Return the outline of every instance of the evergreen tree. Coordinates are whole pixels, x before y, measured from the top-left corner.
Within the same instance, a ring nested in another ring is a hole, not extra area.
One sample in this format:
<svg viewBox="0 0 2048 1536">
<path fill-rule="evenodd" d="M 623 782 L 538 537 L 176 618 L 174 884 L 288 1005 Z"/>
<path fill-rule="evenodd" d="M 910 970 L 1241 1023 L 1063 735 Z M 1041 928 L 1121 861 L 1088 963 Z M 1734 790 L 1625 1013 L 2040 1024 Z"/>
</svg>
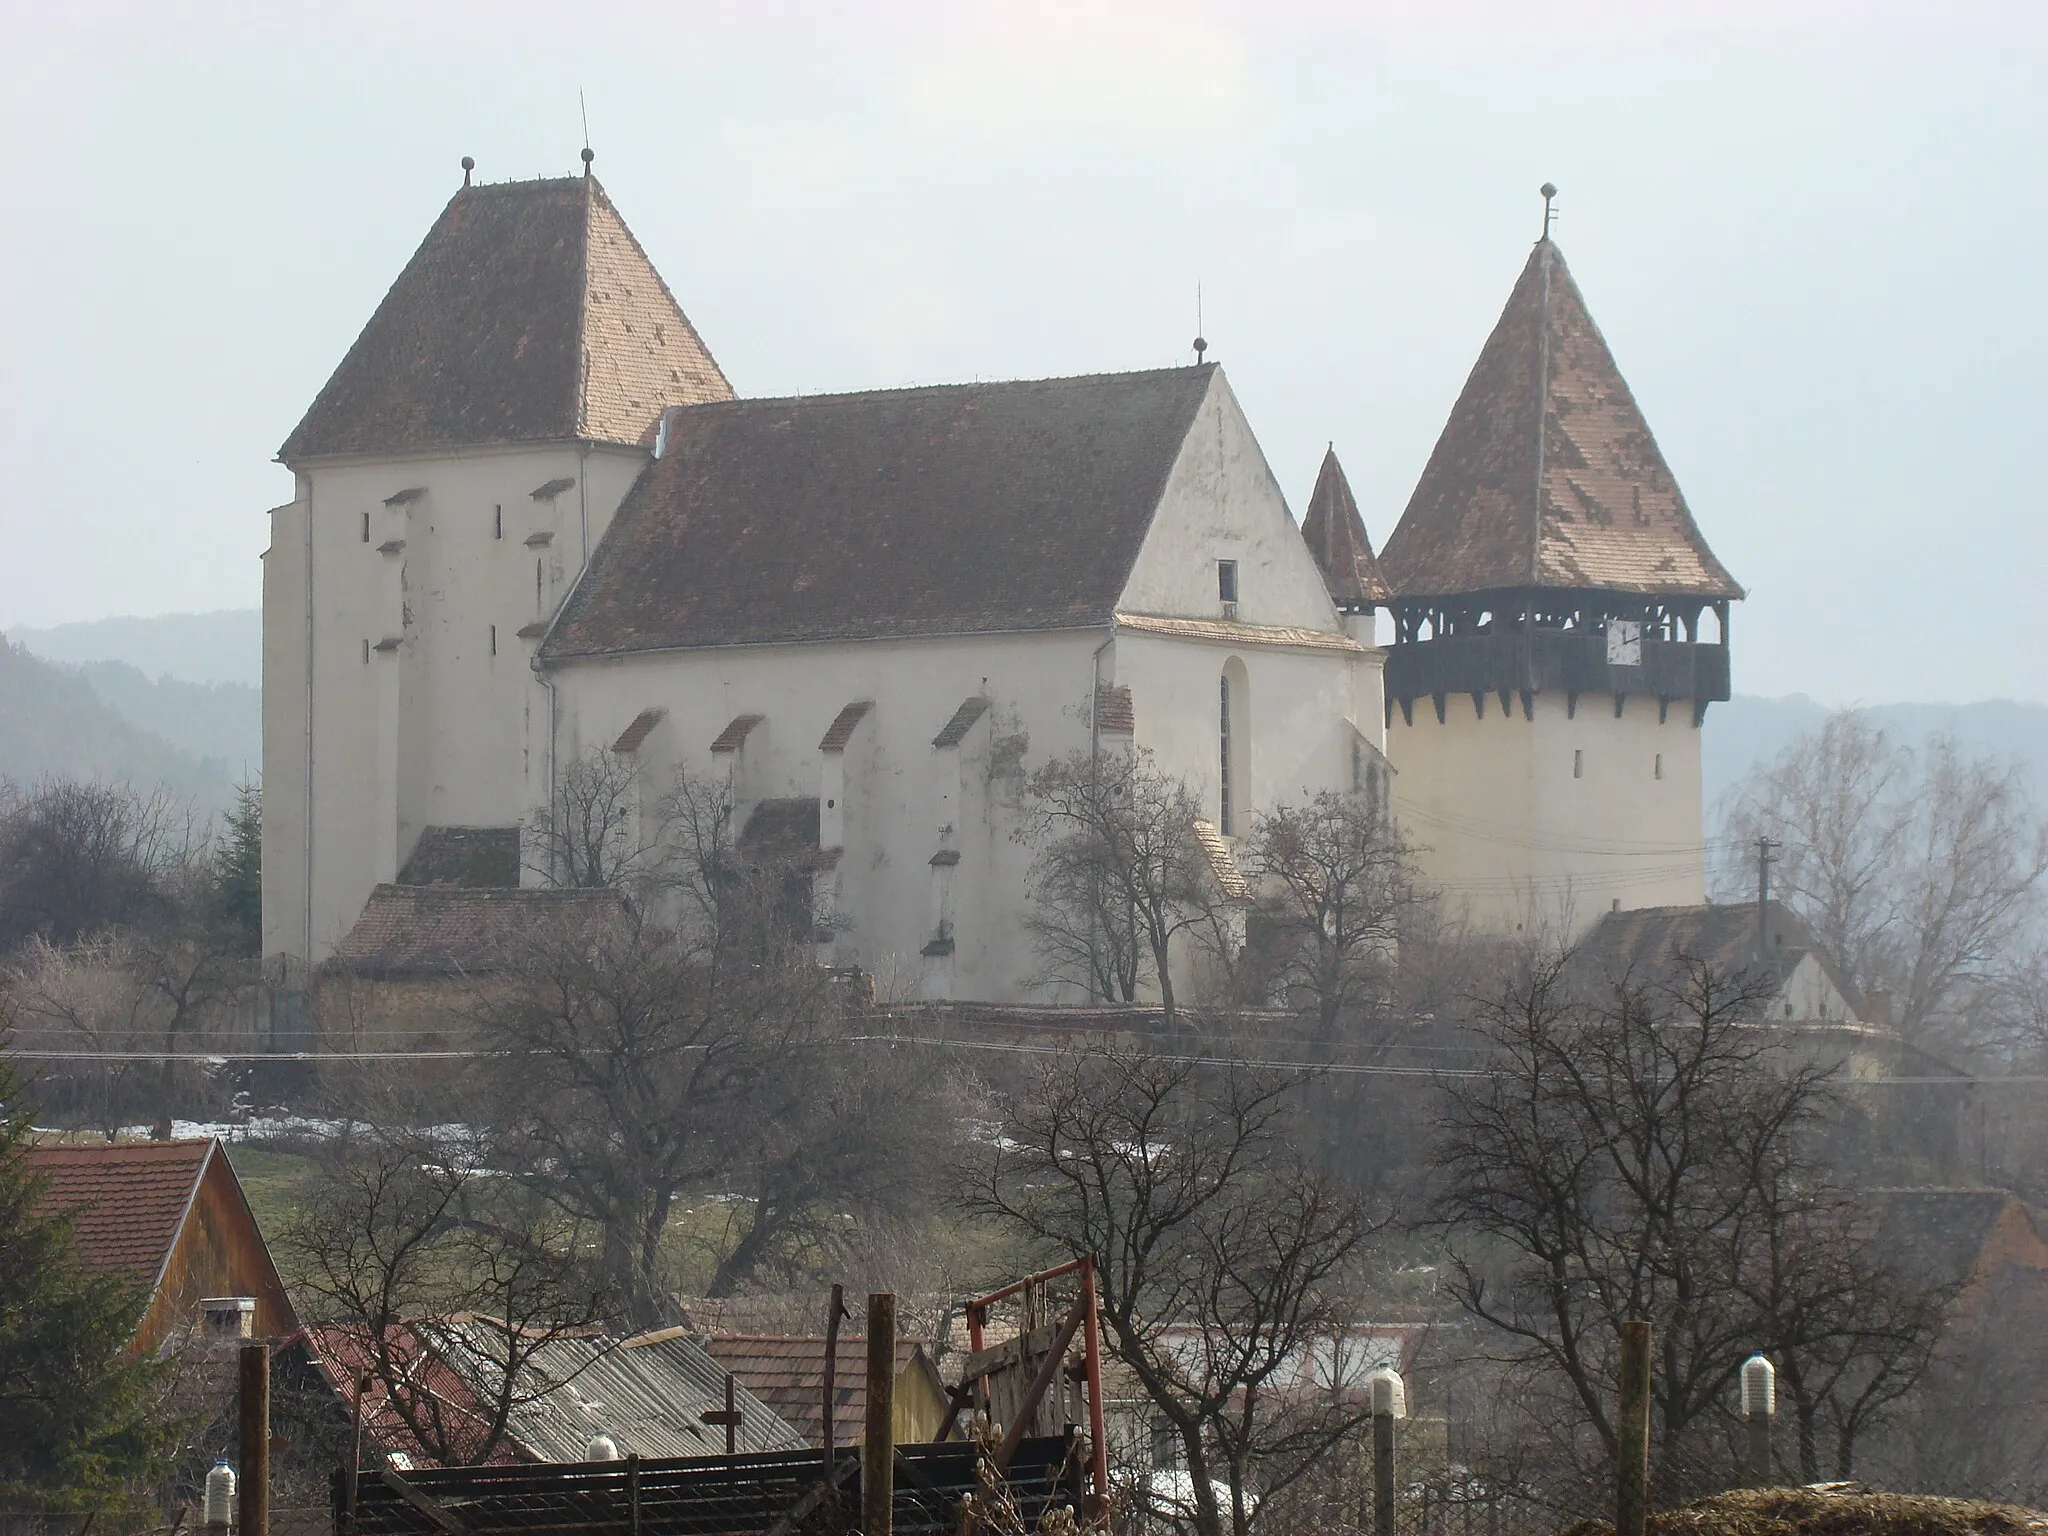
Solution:
<svg viewBox="0 0 2048 1536">
<path fill-rule="evenodd" d="M 159 1470 L 169 1428 L 153 1414 L 162 1365 L 132 1358 L 126 1350 L 149 1299 L 145 1289 L 119 1276 L 88 1274 L 76 1262 L 72 1221 L 42 1204 L 42 1180 L 28 1164 L 31 1111 L 4 1056 L 0 1056 L 0 1389 L 0 1507 L 114 1509 L 131 1501 L 135 1490 Z"/>
<path fill-rule="evenodd" d="M 245 781 L 236 786 L 236 804 L 227 816 L 227 832 L 215 852 L 212 876 L 213 917 L 237 955 L 260 956 L 262 943 L 261 868 L 262 793 L 260 784 Z"/>
</svg>

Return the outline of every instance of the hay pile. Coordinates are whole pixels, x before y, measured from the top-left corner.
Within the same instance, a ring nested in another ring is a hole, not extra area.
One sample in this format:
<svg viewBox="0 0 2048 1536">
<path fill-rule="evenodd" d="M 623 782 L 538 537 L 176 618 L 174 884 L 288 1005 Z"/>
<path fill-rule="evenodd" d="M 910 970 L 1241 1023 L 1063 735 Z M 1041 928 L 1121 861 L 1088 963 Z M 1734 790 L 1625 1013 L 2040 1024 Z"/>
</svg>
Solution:
<svg viewBox="0 0 2048 1536">
<path fill-rule="evenodd" d="M 1982 1501 L 1812 1488 L 1728 1492 L 1673 1510 L 1650 1513 L 1647 1523 L 1649 1536 L 2048 1536 L 2048 1513 Z M 1612 1536 L 1613 1527 L 1606 1522 L 1584 1521 L 1572 1527 L 1564 1536 Z"/>
</svg>

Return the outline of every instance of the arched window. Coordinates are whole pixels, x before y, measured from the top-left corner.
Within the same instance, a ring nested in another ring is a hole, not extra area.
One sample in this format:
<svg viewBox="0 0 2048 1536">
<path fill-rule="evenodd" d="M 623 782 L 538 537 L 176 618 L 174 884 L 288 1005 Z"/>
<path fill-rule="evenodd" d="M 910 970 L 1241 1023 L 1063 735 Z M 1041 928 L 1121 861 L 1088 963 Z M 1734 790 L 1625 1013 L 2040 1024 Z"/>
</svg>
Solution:
<svg viewBox="0 0 2048 1536">
<path fill-rule="evenodd" d="M 1248 816 L 1250 805 L 1249 761 L 1250 701 L 1248 681 L 1243 663 L 1234 657 L 1225 664 L 1219 681 L 1218 828 L 1226 836 L 1236 836 Z"/>
</svg>

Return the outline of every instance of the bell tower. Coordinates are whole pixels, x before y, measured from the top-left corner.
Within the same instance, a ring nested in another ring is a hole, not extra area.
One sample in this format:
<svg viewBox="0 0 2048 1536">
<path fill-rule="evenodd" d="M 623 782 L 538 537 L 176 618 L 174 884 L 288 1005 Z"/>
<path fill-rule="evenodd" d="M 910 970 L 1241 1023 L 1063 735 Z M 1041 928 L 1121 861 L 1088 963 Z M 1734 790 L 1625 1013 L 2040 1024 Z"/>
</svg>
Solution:
<svg viewBox="0 0 2048 1536">
<path fill-rule="evenodd" d="M 1709 703 L 1730 697 L 1728 609 L 1744 593 L 1707 545 L 1549 230 L 1547 223 L 1483 348 L 1382 558 L 1396 633 L 1385 664 L 1388 755 L 1399 772 L 1395 808 L 1431 879 L 1484 926 L 1572 939 L 1609 909 L 1704 901 L 1700 731 Z"/>
</svg>

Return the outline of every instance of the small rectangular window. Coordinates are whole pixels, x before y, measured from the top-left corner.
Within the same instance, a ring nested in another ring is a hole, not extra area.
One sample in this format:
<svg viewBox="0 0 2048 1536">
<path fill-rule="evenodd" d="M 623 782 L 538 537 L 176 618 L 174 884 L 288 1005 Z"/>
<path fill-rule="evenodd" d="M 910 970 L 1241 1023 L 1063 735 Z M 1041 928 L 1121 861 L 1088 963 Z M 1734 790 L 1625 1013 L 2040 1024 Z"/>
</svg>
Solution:
<svg viewBox="0 0 2048 1536">
<path fill-rule="evenodd" d="M 1217 567 L 1219 600 L 1226 603 L 1234 603 L 1238 601 L 1238 568 L 1236 560 L 1218 560 Z"/>
<path fill-rule="evenodd" d="M 493 535 L 494 539 L 502 539 L 503 535 L 502 520 L 502 504 L 496 504 L 494 508 L 494 530 Z"/>
<path fill-rule="evenodd" d="M 489 654 L 494 657 L 498 653 L 497 636 L 497 626 L 493 623 L 489 628 Z"/>
<path fill-rule="evenodd" d="M 362 658 L 363 664 L 367 665 L 370 659 L 370 643 L 366 637 L 362 641 Z"/>
<path fill-rule="evenodd" d="M 361 514 L 361 541 L 367 543 L 371 540 L 371 515 L 366 511 Z"/>
<path fill-rule="evenodd" d="M 1574 749 L 1573 758 L 1573 778 L 1578 779 L 1583 777 L 1583 754 L 1582 749 Z"/>
<path fill-rule="evenodd" d="M 1662 760 L 1661 753 L 1655 755 L 1654 762 L 1654 778 L 1660 781 L 1663 777 Z"/>
</svg>

